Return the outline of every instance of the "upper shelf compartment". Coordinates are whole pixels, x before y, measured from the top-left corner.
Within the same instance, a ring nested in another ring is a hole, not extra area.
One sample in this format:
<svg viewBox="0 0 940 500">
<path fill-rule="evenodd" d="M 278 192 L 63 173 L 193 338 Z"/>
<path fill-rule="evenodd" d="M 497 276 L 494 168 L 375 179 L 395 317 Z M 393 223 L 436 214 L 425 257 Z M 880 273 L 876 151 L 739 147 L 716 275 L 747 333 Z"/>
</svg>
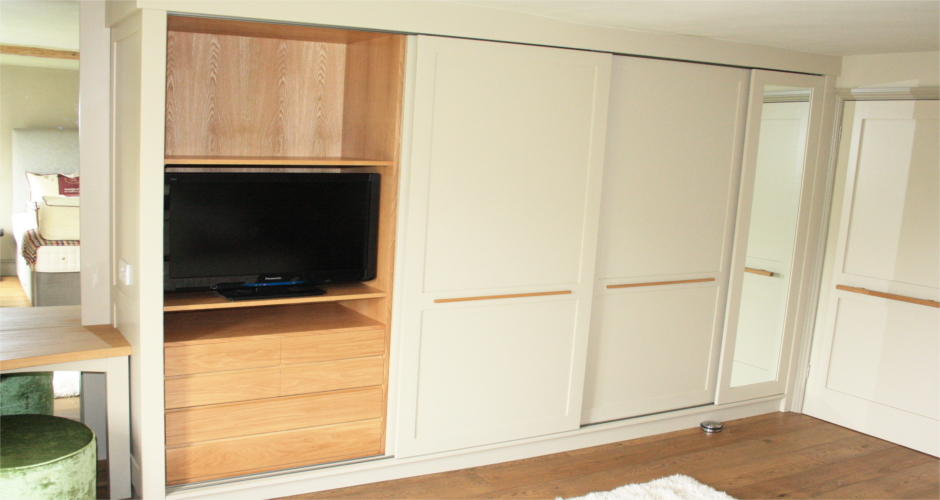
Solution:
<svg viewBox="0 0 940 500">
<path fill-rule="evenodd" d="M 228 157 L 224 156 L 166 156 L 164 165 L 171 166 L 194 165 L 211 166 L 230 165 L 247 166 L 271 166 L 324 167 L 386 167 L 394 163 L 393 161 L 335 157 L 301 157 L 291 156 L 287 157 L 267 156 Z"/>
<path fill-rule="evenodd" d="M 176 16 L 168 16 L 167 47 L 166 164 L 308 166 L 358 167 L 365 166 L 389 166 L 396 161 L 405 37 L 401 35 L 255 22 Z"/>
<path fill-rule="evenodd" d="M 165 294 L 164 301 L 164 312 L 175 312 L 214 309 L 245 308 L 278 305 L 313 303 L 322 302 L 336 302 L 387 297 L 387 293 L 362 283 L 322 285 L 327 294 L 315 296 L 242 301 L 231 301 L 212 291 L 196 292 L 185 292 Z"/>
</svg>

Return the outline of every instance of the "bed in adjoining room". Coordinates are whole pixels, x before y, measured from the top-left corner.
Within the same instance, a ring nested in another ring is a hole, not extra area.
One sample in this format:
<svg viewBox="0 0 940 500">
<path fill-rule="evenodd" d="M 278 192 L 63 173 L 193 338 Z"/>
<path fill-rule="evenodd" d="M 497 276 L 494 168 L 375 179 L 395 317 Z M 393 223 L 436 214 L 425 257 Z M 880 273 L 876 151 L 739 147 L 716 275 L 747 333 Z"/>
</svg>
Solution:
<svg viewBox="0 0 940 500">
<path fill-rule="evenodd" d="M 33 307 L 44 306 L 78 305 L 80 301 L 79 169 L 78 130 L 44 129 L 14 129 L 12 135 L 13 203 L 13 232 L 17 245 L 17 276 Z"/>
</svg>

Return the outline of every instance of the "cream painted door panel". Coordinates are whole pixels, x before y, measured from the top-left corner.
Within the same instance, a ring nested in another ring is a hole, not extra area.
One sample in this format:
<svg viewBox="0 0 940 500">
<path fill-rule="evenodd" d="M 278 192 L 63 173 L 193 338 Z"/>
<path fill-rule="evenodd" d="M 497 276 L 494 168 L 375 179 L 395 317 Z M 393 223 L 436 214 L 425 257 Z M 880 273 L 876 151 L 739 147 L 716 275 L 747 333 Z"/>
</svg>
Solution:
<svg viewBox="0 0 940 500">
<path fill-rule="evenodd" d="M 827 262 L 804 408 L 805 413 L 933 455 L 940 455 L 940 311 L 937 307 L 940 252 L 940 152 L 936 138 L 940 135 L 940 107 L 936 101 L 847 102 L 842 137 L 850 142 L 845 160 L 840 160 L 831 227 Z M 861 289 L 927 300 L 927 304 L 916 304 L 854 292 Z"/>
<path fill-rule="evenodd" d="M 697 283 L 683 286 L 660 287 L 650 290 L 625 289 L 595 298 L 591 341 L 589 348 L 586 379 L 594 382 L 586 385 L 584 399 L 585 417 L 593 423 L 711 403 L 714 398 L 707 375 L 712 370 L 716 327 L 720 331 L 721 308 L 715 303 L 721 289 L 713 283 Z"/>
<path fill-rule="evenodd" d="M 611 87 L 611 104 L 609 118 L 597 276 L 599 280 L 632 280 L 645 277 L 714 276 L 725 270 L 733 227 L 749 79 L 748 70 L 677 62 L 615 56 Z"/>
<path fill-rule="evenodd" d="M 586 378 L 583 424 L 599 422 L 714 402 L 720 336 L 722 331 L 742 153 L 749 80 L 748 70 L 695 64 L 624 57 L 614 57 L 595 290 L 596 302 L 591 330 L 589 369 Z M 669 284 L 624 288 L 609 287 L 685 280 L 709 280 L 690 284 Z"/>
<path fill-rule="evenodd" d="M 549 48 L 419 36 L 413 58 L 414 111 L 403 164 L 408 182 L 403 188 L 403 211 L 399 287 L 400 382 L 395 447 L 396 456 L 410 456 L 475 446 L 574 429 L 579 425 L 594 269 L 611 55 Z"/>
<path fill-rule="evenodd" d="M 474 302 L 426 311 L 422 315 L 420 349 L 420 369 L 418 384 L 416 439 L 449 449 L 462 448 L 485 442 L 512 440 L 522 436 L 557 432 L 559 420 L 568 420 L 578 406 L 571 403 L 571 381 L 582 378 L 573 372 L 572 347 L 576 342 L 578 300 L 556 298 L 547 300 L 488 301 Z"/>
</svg>

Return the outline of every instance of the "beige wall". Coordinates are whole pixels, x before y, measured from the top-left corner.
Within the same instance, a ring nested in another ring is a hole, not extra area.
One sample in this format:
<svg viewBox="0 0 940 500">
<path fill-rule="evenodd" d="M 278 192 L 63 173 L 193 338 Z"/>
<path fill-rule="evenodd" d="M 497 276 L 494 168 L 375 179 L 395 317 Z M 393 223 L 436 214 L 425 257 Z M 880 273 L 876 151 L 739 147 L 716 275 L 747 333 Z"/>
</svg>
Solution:
<svg viewBox="0 0 940 500">
<path fill-rule="evenodd" d="M 884 87 L 913 87 L 936 86 L 940 85 L 940 52 L 919 52 L 915 53 L 883 54 L 847 56 L 843 58 L 842 72 L 837 81 L 837 88 Z"/>
<path fill-rule="evenodd" d="M 78 128 L 78 103 L 79 73 L 75 70 L 53 69 L 23 66 L 1 65 L 0 70 L 0 201 L 0 224 L 6 232 L 0 241 L 0 258 L 3 262 L 3 274 L 15 274 L 15 242 L 12 236 L 12 185 L 11 144 L 12 128 Z"/>
<path fill-rule="evenodd" d="M 82 325 L 111 324 L 111 201 L 110 148 L 110 29 L 105 27 L 104 18 L 105 5 L 103 1 L 86 1 L 80 4 L 81 35 L 80 118 L 81 123 L 79 143 L 83 196 L 81 214 L 82 254 L 81 281 Z"/>
</svg>

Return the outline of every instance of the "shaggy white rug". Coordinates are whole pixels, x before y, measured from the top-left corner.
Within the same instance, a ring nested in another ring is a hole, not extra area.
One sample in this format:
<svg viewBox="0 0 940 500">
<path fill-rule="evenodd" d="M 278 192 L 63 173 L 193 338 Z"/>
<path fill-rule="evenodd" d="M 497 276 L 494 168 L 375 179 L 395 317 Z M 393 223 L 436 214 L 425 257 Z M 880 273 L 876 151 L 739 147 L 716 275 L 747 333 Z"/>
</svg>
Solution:
<svg viewBox="0 0 940 500">
<path fill-rule="evenodd" d="M 700 483 L 693 478 L 683 475 L 675 475 L 639 484 L 630 484 L 605 492 L 596 492 L 568 500 L 735 500 L 731 496 Z"/>
<path fill-rule="evenodd" d="M 81 372 L 75 372 L 55 371 L 53 375 L 53 385 L 55 398 L 63 398 L 80 396 Z"/>
</svg>

